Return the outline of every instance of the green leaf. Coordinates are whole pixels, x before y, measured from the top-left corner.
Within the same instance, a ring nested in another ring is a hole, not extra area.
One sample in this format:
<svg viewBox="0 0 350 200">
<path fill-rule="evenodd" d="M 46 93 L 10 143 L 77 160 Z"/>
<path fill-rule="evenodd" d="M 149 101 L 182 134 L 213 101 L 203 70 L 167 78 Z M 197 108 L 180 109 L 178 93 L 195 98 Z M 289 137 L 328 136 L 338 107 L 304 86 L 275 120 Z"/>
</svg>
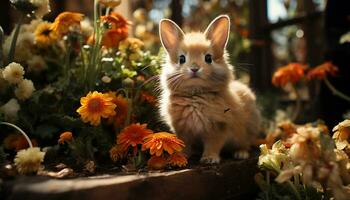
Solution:
<svg viewBox="0 0 350 200">
<path fill-rule="evenodd" d="M 57 127 L 51 125 L 45 124 L 41 125 L 39 125 L 35 130 L 33 134 L 39 138 L 42 139 L 52 139 L 56 134 L 59 130 Z"/>
</svg>

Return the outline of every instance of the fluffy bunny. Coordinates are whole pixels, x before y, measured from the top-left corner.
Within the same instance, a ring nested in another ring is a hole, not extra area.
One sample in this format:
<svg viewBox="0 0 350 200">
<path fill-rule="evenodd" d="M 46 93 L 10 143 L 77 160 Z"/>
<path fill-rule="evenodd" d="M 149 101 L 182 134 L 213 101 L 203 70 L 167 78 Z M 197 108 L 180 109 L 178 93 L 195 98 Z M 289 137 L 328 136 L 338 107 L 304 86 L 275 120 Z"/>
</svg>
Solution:
<svg viewBox="0 0 350 200">
<path fill-rule="evenodd" d="M 161 41 L 168 54 L 166 61 L 162 69 L 161 78 L 160 77 L 162 92 L 160 99 L 160 108 L 161 116 L 170 127 L 187 145 L 185 153 L 191 154 L 191 145 L 196 141 L 195 138 L 200 138 L 203 143 L 203 153 L 201 158 L 201 162 L 206 163 L 220 163 L 220 151 L 226 143 L 232 143 L 239 150 L 235 152 L 235 156 L 239 158 L 246 158 L 249 156 L 248 151 L 258 135 L 260 124 L 260 115 L 255 103 L 255 96 L 251 90 L 245 85 L 235 80 L 233 73 L 233 68 L 228 62 L 228 57 L 225 50 L 229 35 L 230 27 L 230 21 L 229 17 L 225 15 L 221 15 L 212 21 L 204 33 L 198 32 L 193 32 L 185 34 L 173 21 L 166 19 L 161 20 L 159 32 Z"/>
</svg>

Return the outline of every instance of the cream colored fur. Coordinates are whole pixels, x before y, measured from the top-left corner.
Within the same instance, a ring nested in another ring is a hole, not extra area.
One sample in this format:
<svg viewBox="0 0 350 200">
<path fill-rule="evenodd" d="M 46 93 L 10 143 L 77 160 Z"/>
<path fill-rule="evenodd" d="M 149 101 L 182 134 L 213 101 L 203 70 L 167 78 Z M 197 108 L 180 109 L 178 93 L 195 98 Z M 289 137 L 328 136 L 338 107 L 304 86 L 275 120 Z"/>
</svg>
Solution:
<svg viewBox="0 0 350 200">
<path fill-rule="evenodd" d="M 191 154 L 190 150 L 195 138 L 198 137 L 202 140 L 204 149 L 202 156 L 201 161 L 207 163 L 216 163 L 220 162 L 220 151 L 226 143 L 233 143 L 238 150 L 236 155 L 241 158 L 248 158 L 248 150 L 255 140 L 258 134 L 260 125 L 260 115 L 255 102 L 255 96 L 251 90 L 245 85 L 235 80 L 233 73 L 233 68 L 228 62 L 227 56 L 225 52 L 225 47 L 228 40 L 229 28 L 230 25 L 228 16 L 223 15 L 215 19 L 208 27 L 204 33 L 196 32 L 185 34 L 182 31 L 175 23 L 169 20 L 162 20 L 160 23 L 160 37 L 163 45 L 167 51 L 168 55 L 165 63 L 162 69 L 161 79 L 162 93 L 160 100 L 160 111 L 161 115 L 165 121 L 178 136 L 185 141 L 187 154 Z M 205 55 L 209 53 L 212 57 L 212 63 L 205 62 Z M 186 59 L 185 63 L 179 64 L 179 55 L 184 55 Z M 191 68 L 198 68 L 199 70 L 194 78 Z"/>
</svg>

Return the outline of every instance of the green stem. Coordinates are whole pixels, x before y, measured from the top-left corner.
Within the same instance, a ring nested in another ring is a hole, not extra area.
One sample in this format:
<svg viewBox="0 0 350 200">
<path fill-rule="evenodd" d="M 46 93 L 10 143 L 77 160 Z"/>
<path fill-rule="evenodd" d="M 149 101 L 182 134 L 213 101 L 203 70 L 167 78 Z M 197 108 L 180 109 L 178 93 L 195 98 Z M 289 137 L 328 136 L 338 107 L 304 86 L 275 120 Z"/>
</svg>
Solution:
<svg viewBox="0 0 350 200">
<path fill-rule="evenodd" d="M 24 18 L 24 15 L 21 15 L 17 24 L 15 30 L 11 43 L 10 49 L 8 57 L 8 63 L 9 63 L 13 62 L 15 53 L 16 45 L 21 26 Z"/>
<path fill-rule="evenodd" d="M 130 92 L 131 89 L 126 89 L 126 95 L 128 102 L 127 118 L 125 126 L 129 125 L 131 121 L 132 105 L 133 107 L 132 101 L 133 97 L 132 99 Z"/>
<path fill-rule="evenodd" d="M 331 84 L 327 78 L 326 76 L 324 80 L 325 82 L 327 87 L 332 91 L 333 95 L 335 95 L 349 102 L 350 102 L 350 97 L 347 95 L 343 93 L 338 90 Z"/>
<path fill-rule="evenodd" d="M 289 180 L 288 179 L 287 183 L 292 190 L 297 199 L 298 200 L 302 200 L 302 199 L 297 189 L 293 183 Z"/>
<path fill-rule="evenodd" d="M 21 129 L 17 126 L 11 123 L 5 122 L 0 122 L 0 125 L 5 125 L 15 128 L 17 130 L 24 136 L 28 143 L 31 149 L 32 147 L 33 149 L 33 145 L 26 133 Z"/>
<path fill-rule="evenodd" d="M 300 112 L 302 103 L 300 94 L 299 93 L 294 85 L 292 85 L 292 88 L 294 92 L 296 95 L 296 108 L 292 115 L 291 120 L 294 122 L 297 118 Z"/>
</svg>

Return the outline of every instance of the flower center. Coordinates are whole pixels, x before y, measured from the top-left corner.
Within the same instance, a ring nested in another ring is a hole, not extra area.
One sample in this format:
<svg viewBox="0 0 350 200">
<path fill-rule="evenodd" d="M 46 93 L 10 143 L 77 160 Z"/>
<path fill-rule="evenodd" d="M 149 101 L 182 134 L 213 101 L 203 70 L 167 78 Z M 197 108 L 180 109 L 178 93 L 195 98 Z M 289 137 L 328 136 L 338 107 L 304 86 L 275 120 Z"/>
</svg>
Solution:
<svg viewBox="0 0 350 200">
<path fill-rule="evenodd" d="M 42 31 L 42 35 L 47 36 L 49 36 L 52 31 L 53 30 L 48 29 L 46 29 Z"/>
<path fill-rule="evenodd" d="M 89 111 L 94 112 L 99 112 L 101 111 L 103 106 L 103 101 L 102 103 L 101 99 L 97 98 L 91 98 L 93 99 L 89 99 L 91 100 L 89 101 L 87 106 L 88 106 Z"/>
</svg>

